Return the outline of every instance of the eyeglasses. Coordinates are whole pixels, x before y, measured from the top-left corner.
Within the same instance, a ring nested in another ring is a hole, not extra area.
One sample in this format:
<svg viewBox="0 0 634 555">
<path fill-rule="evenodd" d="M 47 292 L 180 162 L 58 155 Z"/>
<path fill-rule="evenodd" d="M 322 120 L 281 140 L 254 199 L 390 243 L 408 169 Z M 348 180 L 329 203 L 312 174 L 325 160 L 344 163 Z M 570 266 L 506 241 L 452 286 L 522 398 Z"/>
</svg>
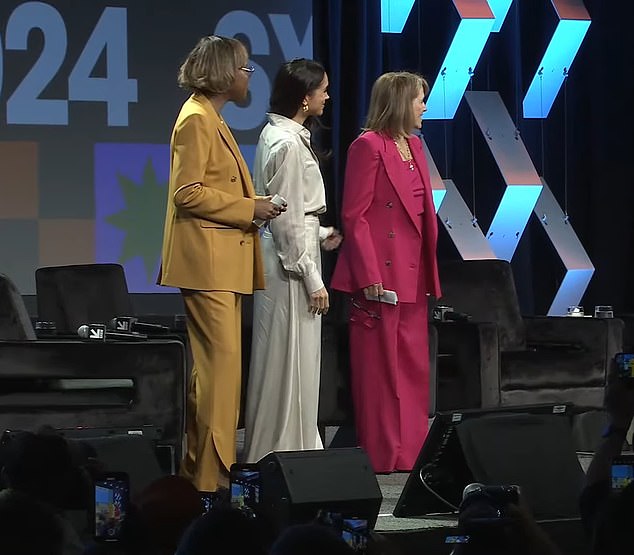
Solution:
<svg viewBox="0 0 634 555">
<path fill-rule="evenodd" d="M 239 68 L 239 69 L 249 74 L 253 73 L 255 71 L 255 67 L 253 66 L 243 66 Z"/>
</svg>

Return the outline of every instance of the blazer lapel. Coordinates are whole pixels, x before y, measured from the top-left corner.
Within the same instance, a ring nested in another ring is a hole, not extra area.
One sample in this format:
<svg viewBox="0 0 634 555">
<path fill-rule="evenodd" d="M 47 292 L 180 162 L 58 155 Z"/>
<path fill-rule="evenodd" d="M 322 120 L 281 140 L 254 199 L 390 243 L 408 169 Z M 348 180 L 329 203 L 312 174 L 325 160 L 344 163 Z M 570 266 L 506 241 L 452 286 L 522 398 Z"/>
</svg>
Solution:
<svg viewBox="0 0 634 555">
<path fill-rule="evenodd" d="M 219 127 L 219 131 L 225 142 L 228 145 L 237 161 L 240 171 L 242 179 L 244 193 L 246 197 L 255 198 L 255 192 L 250 173 L 243 156 L 235 139 L 223 119 L 223 123 Z"/>
<path fill-rule="evenodd" d="M 244 196 L 251 198 L 255 198 L 255 192 L 250 173 L 243 156 L 236 141 L 226 123 L 222 117 L 215 109 L 209 100 L 203 96 L 203 104 L 214 120 L 221 136 L 226 144 L 229 148 L 236 159 L 241 175 L 243 187 Z"/>
<path fill-rule="evenodd" d="M 399 178 L 400 172 L 399 164 L 404 164 L 396 148 L 392 149 L 389 148 L 387 139 L 385 139 L 385 148 L 379 151 L 381 156 L 389 179 L 397 193 L 408 215 L 418 231 L 422 234 L 421 223 L 421 207 L 416 200 L 411 189 L 408 184 L 404 184 Z"/>
</svg>

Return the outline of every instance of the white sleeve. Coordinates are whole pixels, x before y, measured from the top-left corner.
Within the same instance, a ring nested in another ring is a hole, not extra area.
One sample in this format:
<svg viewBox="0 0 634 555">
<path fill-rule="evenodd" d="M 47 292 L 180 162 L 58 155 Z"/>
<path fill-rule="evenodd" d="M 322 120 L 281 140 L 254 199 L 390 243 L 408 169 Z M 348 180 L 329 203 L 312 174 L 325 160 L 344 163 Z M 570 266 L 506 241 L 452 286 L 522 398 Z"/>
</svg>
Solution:
<svg viewBox="0 0 634 555">
<path fill-rule="evenodd" d="M 266 186 L 267 192 L 272 195 L 279 194 L 287 200 L 287 210 L 279 216 L 270 222 L 270 228 L 274 241 L 277 255 L 285 270 L 302 278 L 306 291 L 310 294 L 324 287 L 322 278 L 315 262 L 311 257 L 306 247 L 305 236 L 303 162 L 299 144 L 289 141 L 280 146 L 267 162 L 267 167 L 264 174 L 269 176 Z"/>
</svg>

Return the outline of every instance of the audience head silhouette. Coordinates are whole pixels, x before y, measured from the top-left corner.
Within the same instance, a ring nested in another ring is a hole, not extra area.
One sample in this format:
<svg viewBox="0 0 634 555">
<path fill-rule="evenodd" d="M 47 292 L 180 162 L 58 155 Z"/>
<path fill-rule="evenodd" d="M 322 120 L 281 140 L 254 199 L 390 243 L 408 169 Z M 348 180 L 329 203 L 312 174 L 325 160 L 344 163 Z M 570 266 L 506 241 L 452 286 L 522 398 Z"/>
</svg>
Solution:
<svg viewBox="0 0 634 555">
<path fill-rule="evenodd" d="M 288 527 L 280 536 L 271 548 L 270 555 L 349 555 L 355 553 L 350 546 L 332 529 L 320 524 L 303 524 Z"/>
<path fill-rule="evenodd" d="M 208 555 L 214 553 L 230 553 L 234 555 L 267 555 L 262 528 L 255 518 L 237 509 L 219 508 L 210 511 L 193 522 L 181 540 L 176 555 Z"/>
<path fill-rule="evenodd" d="M 23 492 L 8 489 L 0 492 L 0 552 L 12 555 L 63 555 L 63 530 L 61 521 L 52 509 Z"/>
</svg>

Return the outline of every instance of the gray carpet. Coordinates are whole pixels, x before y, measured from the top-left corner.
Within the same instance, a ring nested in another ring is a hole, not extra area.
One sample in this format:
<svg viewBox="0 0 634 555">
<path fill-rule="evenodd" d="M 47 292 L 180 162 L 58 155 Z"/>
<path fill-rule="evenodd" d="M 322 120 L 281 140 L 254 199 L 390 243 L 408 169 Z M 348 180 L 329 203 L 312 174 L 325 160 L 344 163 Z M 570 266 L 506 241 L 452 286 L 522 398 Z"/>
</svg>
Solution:
<svg viewBox="0 0 634 555">
<path fill-rule="evenodd" d="M 388 475 L 378 475 L 377 480 L 381 489 L 383 499 L 375 529 L 379 531 L 402 530 L 417 530 L 425 528 L 430 528 L 448 526 L 452 526 L 456 524 L 456 518 L 449 517 L 419 518 L 397 518 L 392 515 L 393 510 L 402 491 L 409 473 L 393 473 Z"/>
</svg>

